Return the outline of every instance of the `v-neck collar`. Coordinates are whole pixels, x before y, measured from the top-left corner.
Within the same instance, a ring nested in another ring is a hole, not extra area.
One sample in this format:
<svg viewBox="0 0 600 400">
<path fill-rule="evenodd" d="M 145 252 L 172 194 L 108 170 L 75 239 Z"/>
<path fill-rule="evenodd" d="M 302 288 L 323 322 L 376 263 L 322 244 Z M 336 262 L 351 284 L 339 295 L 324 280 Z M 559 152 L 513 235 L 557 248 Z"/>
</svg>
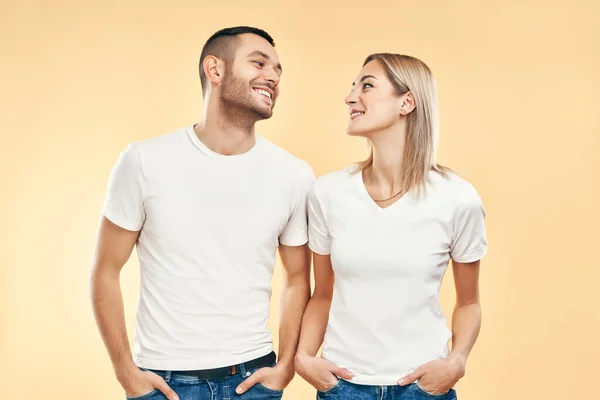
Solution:
<svg viewBox="0 0 600 400">
<path fill-rule="evenodd" d="M 399 207 L 401 203 L 405 203 L 409 197 L 409 193 L 405 193 L 400 196 L 397 200 L 385 207 L 381 207 L 370 195 L 364 183 L 363 175 L 363 171 L 359 171 L 354 173 L 353 179 L 358 187 L 364 200 L 368 203 L 370 207 L 380 212 L 385 212 L 393 208 Z"/>
</svg>

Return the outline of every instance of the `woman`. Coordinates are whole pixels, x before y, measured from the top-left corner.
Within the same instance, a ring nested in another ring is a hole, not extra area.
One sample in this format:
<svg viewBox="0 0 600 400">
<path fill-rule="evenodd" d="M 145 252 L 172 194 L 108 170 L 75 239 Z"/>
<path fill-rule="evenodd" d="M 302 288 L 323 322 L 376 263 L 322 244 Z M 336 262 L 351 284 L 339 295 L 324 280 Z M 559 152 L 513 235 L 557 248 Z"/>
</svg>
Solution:
<svg viewBox="0 0 600 400">
<path fill-rule="evenodd" d="M 484 224 L 485 212 L 476 190 L 449 169 L 436 164 L 435 157 L 438 134 L 437 92 L 431 71 L 423 62 L 412 57 L 394 54 L 376 54 L 368 56 L 347 100 L 350 116 L 347 134 L 367 138 L 371 148 L 371 157 L 358 165 L 318 178 L 309 194 L 309 245 L 314 254 L 315 291 L 305 310 L 296 362 L 297 372 L 318 390 L 317 398 L 364 400 L 437 398 L 456 399 L 454 385 L 464 375 L 466 360 L 478 334 L 481 320 L 478 292 L 479 264 L 487 249 Z M 439 288 L 450 259 L 452 259 L 457 298 L 450 333 L 439 300 Z M 315 356 L 323 342 L 322 359 Z M 452 353 L 447 347 L 452 337 Z"/>
</svg>

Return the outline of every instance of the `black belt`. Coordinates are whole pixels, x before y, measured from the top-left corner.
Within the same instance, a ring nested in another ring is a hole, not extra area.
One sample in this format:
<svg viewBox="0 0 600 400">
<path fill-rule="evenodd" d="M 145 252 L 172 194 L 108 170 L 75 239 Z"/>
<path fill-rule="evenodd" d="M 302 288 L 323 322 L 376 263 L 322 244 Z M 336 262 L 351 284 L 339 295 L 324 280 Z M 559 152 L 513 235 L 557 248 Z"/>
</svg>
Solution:
<svg viewBox="0 0 600 400">
<path fill-rule="evenodd" d="M 171 374 L 176 375 L 181 375 L 197 377 L 202 380 L 211 380 L 220 379 L 240 373 L 242 365 L 246 371 L 259 368 L 271 366 L 276 360 L 276 355 L 274 351 L 265 356 L 239 364 L 223 367 L 211 369 L 179 371 L 171 371 Z M 151 369 L 152 371 L 164 374 L 168 371 L 156 370 Z"/>
</svg>

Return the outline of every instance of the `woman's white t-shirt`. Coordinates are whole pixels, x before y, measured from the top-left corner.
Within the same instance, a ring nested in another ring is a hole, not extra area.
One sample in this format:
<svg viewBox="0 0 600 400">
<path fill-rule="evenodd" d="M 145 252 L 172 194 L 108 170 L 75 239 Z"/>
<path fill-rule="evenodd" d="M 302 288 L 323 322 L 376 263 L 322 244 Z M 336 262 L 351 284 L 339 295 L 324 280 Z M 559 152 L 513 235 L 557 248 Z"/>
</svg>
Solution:
<svg viewBox="0 0 600 400">
<path fill-rule="evenodd" d="M 387 208 L 381 208 L 370 197 L 364 185 L 361 173 L 352 174 L 356 167 L 352 167 L 320 177 L 314 184 L 308 196 L 309 222 L 309 246 L 316 253 L 324 255 L 330 254 L 335 279 L 333 296 L 322 356 L 354 374 L 353 383 L 371 385 L 395 385 L 400 378 L 427 362 L 448 357 L 448 341 L 452 336 L 440 305 L 439 292 L 442 279 L 451 258 L 457 262 L 466 263 L 477 261 L 485 255 L 487 247 L 484 223 L 485 212 L 480 198 L 471 184 L 454 174 L 444 177 L 432 171 L 424 194 L 419 198 L 408 193 Z"/>
</svg>

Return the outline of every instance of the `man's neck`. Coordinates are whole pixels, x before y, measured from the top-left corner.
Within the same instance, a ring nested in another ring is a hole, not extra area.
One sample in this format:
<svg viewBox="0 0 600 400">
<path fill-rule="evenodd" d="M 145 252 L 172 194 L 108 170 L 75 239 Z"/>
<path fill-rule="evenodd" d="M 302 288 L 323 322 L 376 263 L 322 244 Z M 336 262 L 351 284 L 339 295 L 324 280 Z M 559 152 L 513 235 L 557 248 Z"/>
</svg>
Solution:
<svg viewBox="0 0 600 400">
<path fill-rule="evenodd" d="M 242 154 L 253 148 L 256 142 L 255 131 L 255 120 L 250 118 L 246 115 L 229 111 L 226 111 L 227 107 L 206 107 L 202 121 L 194 126 L 194 130 L 200 141 L 212 151 L 224 155 L 235 155 Z"/>
</svg>

